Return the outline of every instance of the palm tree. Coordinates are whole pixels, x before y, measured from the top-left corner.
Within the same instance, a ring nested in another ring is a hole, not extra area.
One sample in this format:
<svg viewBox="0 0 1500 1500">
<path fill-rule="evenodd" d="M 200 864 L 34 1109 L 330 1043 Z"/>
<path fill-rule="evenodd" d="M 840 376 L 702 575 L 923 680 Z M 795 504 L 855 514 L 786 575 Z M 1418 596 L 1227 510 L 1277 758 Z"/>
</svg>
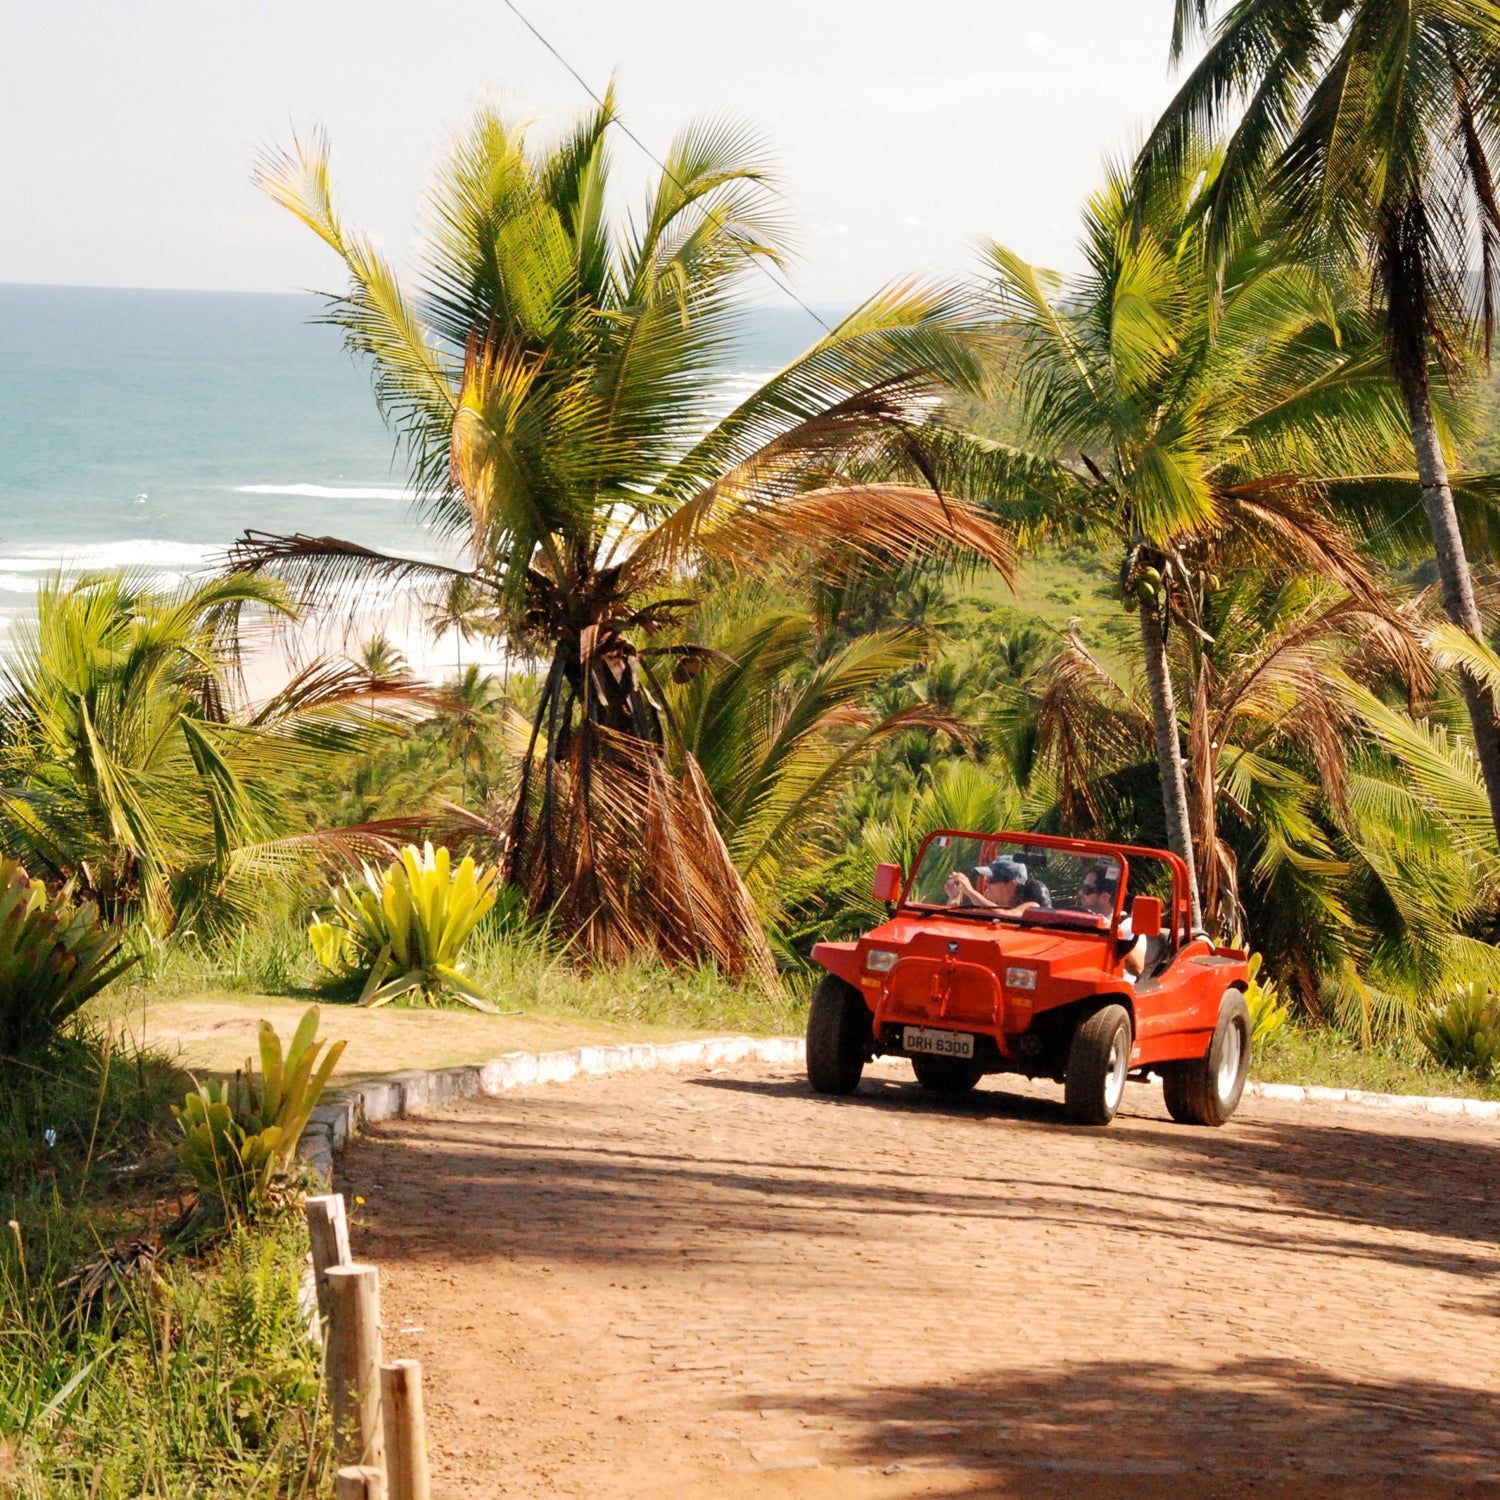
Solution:
<svg viewBox="0 0 1500 1500">
<path fill-rule="evenodd" d="M 1419 603 L 1380 608 L 1314 577 L 1272 578 L 1224 560 L 1218 586 L 1203 603 L 1199 633 L 1176 631 L 1172 663 L 1179 678 L 1194 683 L 1190 725 L 1194 832 L 1209 922 L 1254 944 L 1288 992 L 1312 1013 L 1330 1014 L 1367 1036 L 1409 1030 L 1432 998 L 1459 979 L 1500 972 L 1494 948 L 1474 940 L 1475 923 L 1496 889 L 1500 864 L 1477 770 L 1434 723 L 1386 701 L 1397 693 L 1423 694 L 1434 686 Z M 1027 801 L 1054 799 L 1038 820 L 1105 837 L 1137 837 L 1140 787 L 1151 765 L 1151 707 L 1074 638 L 1034 679 L 1037 749 Z M 1500 660 L 1482 668 L 1500 680 Z"/>
<path fill-rule="evenodd" d="M 269 580 L 229 577 L 163 592 L 126 573 L 44 583 L 35 619 L 21 624 L 0 699 L 0 837 L 34 874 L 74 882 L 111 921 L 137 914 L 169 929 L 191 908 L 244 907 L 260 888 L 323 848 L 375 848 L 378 829 L 310 830 L 298 824 L 290 795 L 300 779 L 325 773 L 330 760 L 361 751 L 384 732 L 379 702 L 394 695 L 425 703 L 420 691 L 375 682 L 348 664 L 313 662 L 258 708 L 234 702 L 236 621 L 242 609 L 292 615 L 282 587 Z"/>
<path fill-rule="evenodd" d="M 1433 366 L 1455 377 L 1478 324 L 1488 358 L 1500 272 L 1500 219 L 1490 157 L 1500 120 L 1500 10 L 1483 0 L 1240 0 L 1214 26 L 1208 45 L 1149 138 L 1137 164 L 1143 179 L 1176 174 L 1193 138 L 1234 118 L 1224 167 L 1205 196 L 1209 225 L 1203 248 L 1213 264 L 1272 201 L 1291 243 L 1324 248 L 1365 268 L 1401 391 L 1448 618 L 1477 640 L 1484 638 L 1439 418 L 1434 411 Z M 1460 679 L 1494 822 L 1500 830 L 1500 726 L 1494 697 L 1477 674 L 1465 670 Z M 1172 57 L 1210 25 L 1210 0 L 1175 0 Z"/>
<path fill-rule="evenodd" d="M 373 365 L 377 401 L 402 443 L 420 504 L 430 522 L 464 550 L 466 567 L 414 562 L 329 538 L 246 536 L 233 559 L 238 569 L 295 578 L 311 589 L 351 581 L 449 588 L 459 579 L 487 600 L 513 648 L 548 663 L 512 816 L 504 831 L 506 875 L 602 955 L 653 947 L 668 958 L 769 971 L 763 932 L 721 839 L 693 756 L 669 766 L 656 660 L 691 660 L 694 642 L 652 648 L 649 638 L 690 614 L 703 566 L 749 575 L 788 563 L 807 576 L 849 576 L 899 558 L 962 555 L 1009 568 L 1012 549 L 995 521 L 925 483 L 914 436 L 935 383 L 973 384 L 981 332 L 958 291 L 903 285 L 876 296 L 725 416 L 716 414 L 714 375 L 731 348 L 755 262 L 783 262 L 783 222 L 762 151 L 741 129 L 713 120 L 682 131 L 638 214 L 616 227 L 608 221 L 610 99 L 546 148 L 491 108 L 479 109 L 436 178 L 416 289 L 409 292 L 367 239 L 345 229 L 330 196 L 326 147 L 320 139 L 265 160 L 263 186 L 336 250 L 351 278 L 326 315 Z M 851 466 L 893 453 L 893 478 L 857 483 Z"/>
<path fill-rule="evenodd" d="M 962 732 L 947 712 L 920 703 L 883 713 L 867 704 L 877 687 L 927 654 L 923 633 L 901 628 L 860 636 L 819 660 L 815 628 L 805 612 L 778 609 L 755 619 L 734 621 L 714 638 L 720 655 L 670 691 L 668 702 L 683 746 L 700 767 L 731 857 L 762 910 L 774 913 L 787 872 L 805 863 L 815 836 L 824 830 L 834 803 L 856 771 L 883 741 L 910 730 Z"/>
<path fill-rule="evenodd" d="M 1202 921 L 1188 785 L 1169 650 L 1172 630 L 1197 630 L 1192 617 L 1212 574 L 1211 556 L 1227 546 L 1279 571 L 1317 568 L 1367 597 L 1370 584 L 1350 542 L 1322 512 L 1336 483 L 1352 508 L 1371 484 L 1387 485 L 1405 436 L 1399 406 L 1359 306 L 1305 263 L 1270 257 L 1253 237 L 1237 245 L 1215 281 L 1206 274 L 1198 189 L 1218 171 L 1218 157 L 1200 147 L 1175 177 L 1158 179 L 1142 196 L 1117 172 L 1088 208 L 1083 248 L 1087 271 L 1071 282 L 1031 266 L 997 243 L 986 248 L 992 300 L 1009 343 L 998 364 L 999 396 L 1020 426 L 1019 442 L 954 459 L 954 466 L 987 464 L 998 510 L 1024 531 L 1080 534 L 1116 551 L 1124 605 L 1137 610 L 1168 846 L 1190 866 L 1192 922 Z"/>
</svg>

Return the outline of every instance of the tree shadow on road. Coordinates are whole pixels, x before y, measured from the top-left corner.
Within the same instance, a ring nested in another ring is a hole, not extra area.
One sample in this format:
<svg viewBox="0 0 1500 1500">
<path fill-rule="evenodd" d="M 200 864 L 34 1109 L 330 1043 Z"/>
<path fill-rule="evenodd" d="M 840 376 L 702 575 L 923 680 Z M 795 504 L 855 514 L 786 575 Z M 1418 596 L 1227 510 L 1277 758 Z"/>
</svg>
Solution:
<svg viewBox="0 0 1500 1500">
<path fill-rule="evenodd" d="M 808 1420 L 826 1419 L 845 1439 L 842 1464 L 969 1471 L 975 1480 L 946 1492 L 1002 1495 L 1039 1500 L 1085 1495 L 1136 1497 L 1318 1496 L 1403 1497 L 1500 1495 L 1500 1397 L 1497 1393 L 1421 1380 L 1354 1382 L 1289 1359 L 1243 1359 L 1195 1370 L 1143 1358 L 965 1378 L 963 1382 L 883 1388 L 872 1392 L 798 1400 Z"/>
<path fill-rule="evenodd" d="M 1183 1178 L 1186 1191 L 1174 1189 L 1170 1200 L 1185 1207 L 1211 1208 L 1228 1200 L 1225 1193 L 1260 1206 L 1268 1234 L 1275 1235 L 1275 1220 L 1295 1217 L 1481 1244 L 1487 1253 L 1475 1258 L 1450 1248 L 1425 1251 L 1406 1241 L 1370 1239 L 1360 1251 L 1400 1263 L 1491 1273 L 1497 1268 L 1490 1250 L 1500 1239 L 1500 1137 L 1467 1125 L 1440 1132 L 1394 1115 L 1367 1124 L 1351 1111 L 1330 1112 L 1303 1105 L 1284 1106 L 1274 1117 L 1246 1113 L 1219 1130 L 1177 1125 L 1167 1120 L 1157 1091 L 1134 1086 L 1126 1098 L 1133 1110 L 1102 1131 L 1067 1123 L 1060 1101 L 993 1087 L 946 1099 L 892 1079 L 867 1079 L 854 1097 L 817 1101 L 826 1107 L 945 1116 L 953 1119 L 1046 1128 L 1096 1154 L 1099 1167 L 1097 1191 L 1141 1204 L 1151 1200 L 1149 1188 L 1116 1186 L 1111 1168 L 1127 1158 L 1131 1167 L 1159 1166 L 1163 1177 Z M 700 1086 L 774 1097 L 808 1093 L 799 1081 L 694 1079 Z"/>
</svg>

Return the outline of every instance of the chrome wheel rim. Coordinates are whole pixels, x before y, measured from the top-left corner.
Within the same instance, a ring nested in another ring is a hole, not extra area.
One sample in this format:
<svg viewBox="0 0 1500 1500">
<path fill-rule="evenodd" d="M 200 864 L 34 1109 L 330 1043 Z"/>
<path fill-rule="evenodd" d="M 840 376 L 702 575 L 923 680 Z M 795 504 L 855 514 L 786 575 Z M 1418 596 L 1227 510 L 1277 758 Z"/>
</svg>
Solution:
<svg viewBox="0 0 1500 1500">
<path fill-rule="evenodd" d="M 1123 1094 L 1129 1063 L 1129 1037 L 1127 1027 L 1121 1026 L 1117 1031 L 1112 1043 L 1109 1066 L 1105 1082 L 1104 1097 L 1106 1106 L 1112 1112 L 1116 1109 Z"/>
<path fill-rule="evenodd" d="M 1238 1078 L 1243 1050 L 1241 1028 L 1237 1022 L 1232 1022 L 1224 1037 L 1220 1063 L 1217 1072 L 1217 1086 L 1220 1099 L 1227 1099 L 1233 1090 Z"/>
</svg>

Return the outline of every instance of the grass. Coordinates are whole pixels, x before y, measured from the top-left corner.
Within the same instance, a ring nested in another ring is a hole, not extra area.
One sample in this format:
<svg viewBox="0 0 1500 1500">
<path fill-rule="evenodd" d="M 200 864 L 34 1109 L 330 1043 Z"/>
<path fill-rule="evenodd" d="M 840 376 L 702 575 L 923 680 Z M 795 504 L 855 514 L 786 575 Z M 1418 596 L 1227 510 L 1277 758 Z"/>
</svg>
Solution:
<svg viewBox="0 0 1500 1500">
<path fill-rule="evenodd" d="M 7 1065 L 0 1077 L 0 1209 L 10 1224 L 0 1231 L 0 1494 L 20 1500 L 133 1500 L 143 1496 L 254 1500 L 315 1495 L 329 1478 L 325 1425 L 319 1415 L 317 1358 L 297 1302 L 305 1235 L 294 1219 L 237 1231 L 199 1255 L 165 1243 L 190 1191 L 173 1153 L 174 1130 L 167 1107 L 186 1083 L 167 1061 L 96 1032 L 65 1039 L 44 1061 Z M 74 1273 L 99 1272 L 97 1290 L 84 1291 Z"/>
<path fill-rule="evenodd" d="M 1483 1080 L 1442 1068 L 1416 1040 L 1402 1039 L 1371 1043 L 1357 1042 L 1332 1027 L 1304 1023 L 1287 1025 L 1257 1049 L 1251 1074 L 1261 1082 L 1312 1085 L 1397 1094 L 1432 1095 L 1500 1099 L 1500 1082 Z"/>
<path fill-rule="evenodd" d="M 467 972 L 503 1014 L 487 1016 L 456 1002 L 433 1007 L 401 1001 L 369 1011 L 350 1004 L 358 986 L 321 987 L 304 934 L 296 927 L 248 934 L 209 953 L 187 943 L 166 953 L 160 965 L 92 1003 L 91 1014 L 127 1031 L 137 1042 L 168 1051 L 184 1067 L 215 1074 L 231 1073 L 253 1051 L 257 1024 L 263 1017 L 288 1030 L 311 998 L 322 1004 L 321 1036 L 348 1043 L 335 1077 L 351 1081 L 415 1067 L 437 1068 L 484 1061 L 514 1050 L 540 1051 L 632 1041 L 672 1041 L 707 1033 L 798 1034 L 805 1028 L 806 1000 L 793 986 L 771 996 L 708 969 L 676 973 L 646 960 L 605 969 L 575 965 L 537 933 L 480 932 L 466 951 Z M 287 931 L 302 945 L 292 954 Z"/>
</svg>

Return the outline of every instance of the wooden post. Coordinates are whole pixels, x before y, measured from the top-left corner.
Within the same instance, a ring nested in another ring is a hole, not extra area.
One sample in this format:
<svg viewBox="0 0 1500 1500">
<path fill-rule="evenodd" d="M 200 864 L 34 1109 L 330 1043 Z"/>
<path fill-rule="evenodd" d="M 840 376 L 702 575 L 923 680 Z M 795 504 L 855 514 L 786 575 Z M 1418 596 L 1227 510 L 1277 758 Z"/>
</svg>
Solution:
<svg viewBox="0 0 1500 1500">
<path fill-rule="evenodd" d="M 324 1275 L 330 1266 L 345 1266 L 352 1262 L 344 1200 L 342 1193 L 309 1197 L 304 1203 L 313 1261 L 314 1277 L 320 1325 L 325 1337 L 329 1319 L 328 1295 Z"/>
<path fill-rule="evenodd" d="M 384 1449 L 380 1418 L 380 1347 L 378 1271 L 373 1265 L 330 1266 L 325 1273 L 329 1296 L 329 1323 L 325 1346 L 328 1391 L 336 1435 L 336 1454 L 347 1464 L 382 1467 Z"/>
<path fill-rule="evenodd" d="M 334 1485 L 334 1500 L 386 1500 L 386 1492 L 382 1472 L 379 1468 L 351 1466 L 338 1469 Z"/>
<path fill-rule="evenodd" d="M 420 1362 L 412 1359 L 403 1359 L 381 1366 L 381 1392 L 388 1481 L 388 1500 L 430 1500 Z"/>
</svg>

